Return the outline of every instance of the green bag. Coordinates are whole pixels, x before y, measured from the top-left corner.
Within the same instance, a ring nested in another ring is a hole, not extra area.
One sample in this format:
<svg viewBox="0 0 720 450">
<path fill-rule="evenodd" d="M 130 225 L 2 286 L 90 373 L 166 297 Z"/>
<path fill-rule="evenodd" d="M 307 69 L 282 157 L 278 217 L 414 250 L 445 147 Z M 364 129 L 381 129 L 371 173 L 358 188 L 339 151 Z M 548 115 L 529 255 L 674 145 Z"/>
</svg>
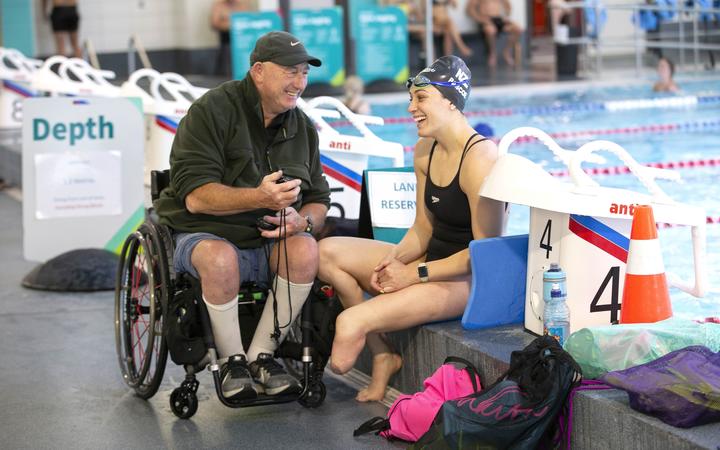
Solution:
<svg viewBox="0 0 720 450">
<path fill-rule="evenodd" d="M 720 324 L 712 323 L 700 323 L 689 320 L 672 318 L 658 323 L 617 325 L 581 329 L 570 335 L 564 347 L 581 367 L 585 377 L 590 379 L 599 377 L 610 371 L 622 370 L 652 361 L 673 351 L 694 345 L 703 345 L 715 352 L 720 351 Z"/>
</svg>

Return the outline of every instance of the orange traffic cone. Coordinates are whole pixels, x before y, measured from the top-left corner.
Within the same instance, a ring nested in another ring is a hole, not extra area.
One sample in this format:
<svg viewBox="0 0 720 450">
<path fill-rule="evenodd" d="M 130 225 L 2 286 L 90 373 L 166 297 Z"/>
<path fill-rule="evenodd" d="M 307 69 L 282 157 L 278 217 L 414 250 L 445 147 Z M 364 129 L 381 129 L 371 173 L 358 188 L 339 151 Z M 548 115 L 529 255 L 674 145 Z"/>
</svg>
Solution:
<svg viewBox="0 0 720 450">
<path fill-rule="evenodd" d="M 647 205 L 637 205 L 634 211 L 622 301 L 620 323 L 652 323 L 672 317 L 672 311 L 666 277 L 652 207 Z"/>
</svg>

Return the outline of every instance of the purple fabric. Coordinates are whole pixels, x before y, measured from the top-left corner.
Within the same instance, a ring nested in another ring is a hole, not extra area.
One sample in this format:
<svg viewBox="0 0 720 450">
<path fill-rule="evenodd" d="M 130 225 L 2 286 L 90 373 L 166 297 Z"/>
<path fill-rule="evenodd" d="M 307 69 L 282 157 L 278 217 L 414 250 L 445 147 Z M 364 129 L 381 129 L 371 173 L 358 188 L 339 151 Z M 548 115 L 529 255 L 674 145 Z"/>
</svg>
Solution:
<svg viewBox="0 0 720 450">
<path fill-rule="evenodd" d="M 558 441 L 554 443 L 559 447 L 560 440 L 564 438 L 567 450 L 570 450 L 571 433 L 572 433 L 573 402 L 575 394 L 579 391 L 594 390 L 607 390 L 613 388 L 597 380 L 587 380 L 583 379 L 579 385 L 571 390 L 568 396 L 568 406 L 566 414 L 565 413 L 561 413 L 558 419 L 559 434 Z"/>
<path fill-rule="evenodd" d="M 653 416 L 671 425 L 685 428 L 713 422 L 720 421 L 720 352 L 716 353 L 703 346 L 690 346 L 670 353 L 651 362 L 620 371 L 609 372 L 600 379 L 606 383 L 628 392 L 630 405 L 634 409 Z"/>
</svg>

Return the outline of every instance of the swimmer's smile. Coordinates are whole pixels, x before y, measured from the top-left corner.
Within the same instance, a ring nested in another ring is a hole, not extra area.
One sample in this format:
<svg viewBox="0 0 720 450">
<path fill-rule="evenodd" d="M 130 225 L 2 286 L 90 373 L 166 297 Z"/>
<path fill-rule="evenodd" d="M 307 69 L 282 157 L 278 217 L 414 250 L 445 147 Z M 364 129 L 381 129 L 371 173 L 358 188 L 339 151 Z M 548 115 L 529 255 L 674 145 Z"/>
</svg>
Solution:
<svg viewBox="0 0 720 450">
<path fill-rule="evenodd" d="M 416 116 L 413 116 L 413 119 L 418 127 L 420 127 L 421 123 L 425 121 L 426 120 L 426 116 L 424 115 L 420 115 Z"/>
</svg>

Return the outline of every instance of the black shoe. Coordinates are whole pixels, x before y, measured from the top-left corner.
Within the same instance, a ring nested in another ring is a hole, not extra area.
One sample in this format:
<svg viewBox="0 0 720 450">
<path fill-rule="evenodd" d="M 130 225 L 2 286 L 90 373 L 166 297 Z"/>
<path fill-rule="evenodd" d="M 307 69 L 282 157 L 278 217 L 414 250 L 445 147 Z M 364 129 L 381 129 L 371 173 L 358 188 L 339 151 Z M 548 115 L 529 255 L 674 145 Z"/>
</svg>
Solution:
<svg viewBox="0 0 720 450">
<path fill-rule="evenodd" d="M 248 368 L 246 357 L 240 354 L 231 356 L 221 370 L 222 392 L 226 399 L 237 400 L 249 400 L 257 398 L 258 394 Z"/>
<path fill-rule="evenodd" d="M 260 353 L 256 361 L 249 364 L 250 371 L 254 379 L 262 385 L 266 394 L 271 395 L 297 393 L 301 391 L 302 387 L 299 381 L 287 373 L 283 367 L 268 353 Z"/>
</svg>

